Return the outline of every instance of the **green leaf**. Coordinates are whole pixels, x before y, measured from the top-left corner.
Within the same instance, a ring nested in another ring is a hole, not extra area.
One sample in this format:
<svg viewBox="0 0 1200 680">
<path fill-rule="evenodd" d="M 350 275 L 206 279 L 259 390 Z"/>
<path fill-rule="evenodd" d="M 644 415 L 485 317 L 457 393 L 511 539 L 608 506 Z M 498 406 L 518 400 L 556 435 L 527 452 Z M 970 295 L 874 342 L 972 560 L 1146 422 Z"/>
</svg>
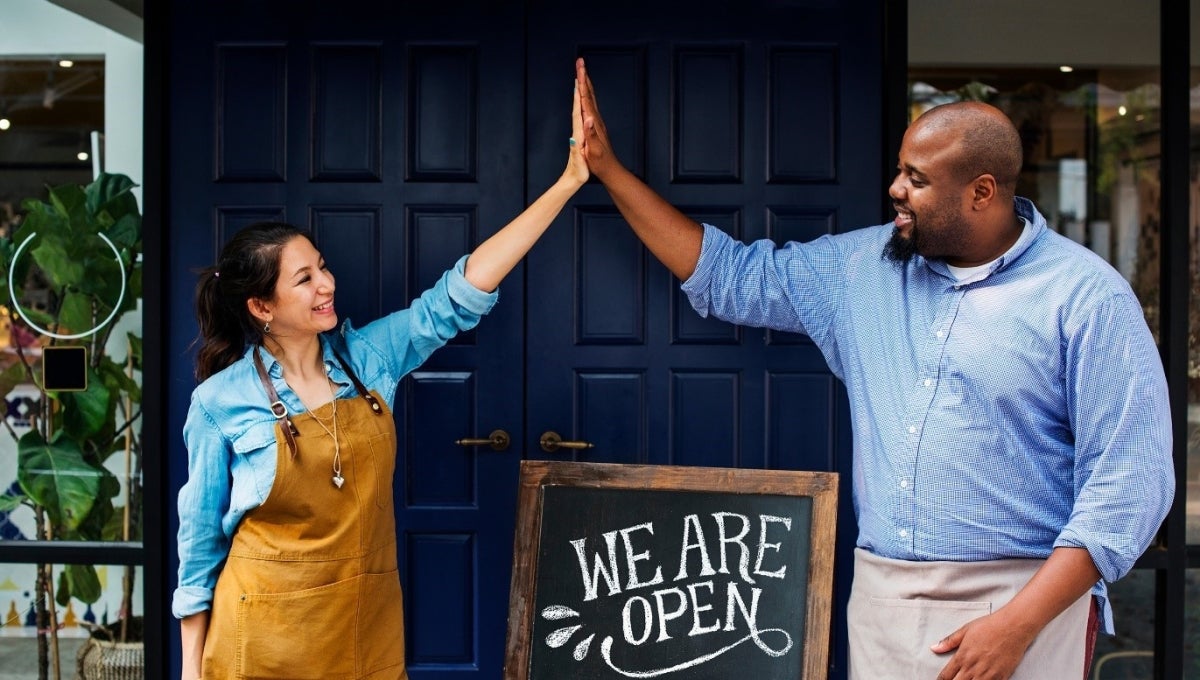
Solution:
<svg viewBox="0 0 1200 680">
<path fill-rule="evenodd" d="M 87 196 L 83 187 L 73 184 L 69 184 L 51 188 L 50 193 L 50 202 L 58 213 L 67 218 L 68 230 L 77 235 L 95 233 L 99 226 L 95 221 L 87 204 Z"/>
<path fill-rule="evenodd" d="M 141 238 L 142 219 L 135 213 L 129 213 L 121 217 L 104 233 L 118 249 L 134 250 Z"/>
<path fill-rule="evenodd" d="M 92 604 L 99 600 L 101 593 L 101 587 L 95 567 L 89 564 L 73 564 L 65 566 L 64 571 L 67 575 L 71 588 L 71 595 L 85 604 Z"/>
<path fill-rule="evenodd" d="M 100 489 L 100 479 L 107 471 L 86 462 L 78 444 L 60 433 L 48 444 L 35 429 L 22 436 L 18 443 L 18 482 L 23 492 L 37 504 L 45 508 L 53 524 L 63 531 L 74 530 L 90 513 Z"/>
<path fill-rule="evenodd" d="M 5 513 L 10 513 L 19 507 L 27 498 L 23 495 L 9 495 L 0 495 L 0 512 Z"/>
<path fill-rule="evenodd" d="M 8 395 L 16 386 L 26 380 L 26 370 L 24 365 L 18 360 L 0 373 L 0 394 Z"/>
<path fill-rule="evenodd" d="M 120 484 L 116 477 L 106 469 L 102 468 L 104 474 L 100 477 L 96 501 L 88 515 L 73 532 L 68 533 L 66 537 L 72 539 L 97 541 L 106 539 L 105 530 L 116 515 L 113 499 L 120 493 Z"/>
<path fill-rule="evenodd" d="M 70 240 L 39 235 L 37 243 L 32 246 L 31 256 L 55 288 L 61 290 L 68 286 L 77 286 L 85 282 L 86 267 L 83 258 L 79 256 L 78 249 Z"/>
<path fill-rule="evenodd" d="M 86 332 L 94 326 L 92 307 L 92 296 L 74 291 L 68 291 L 64 297 L 58 311 L 58 320 L 59 331 L 73 334 Z"/>
<path fill-rule="evenodd" d="M 130 214 L 137 214 L 138 210 L 136 198 L 131 191 L 136 185 L 128 176 L 117 173 L 102 173 L 85 188 L 88 213 L 98 216 L 100 222 L 110 225 Z"/>
<path fill-rule="evenodd" d="M 59 573 L 58 582 L 55 592 L 54 600 L 60 606 L 64 607 L 68 605 L 71 595 L 70 581 L 66 569 Z"/>
<path fill-rule="evenodd" d="M 63 418 L 63 431 L 77 441 L 89 439 L 102 431 L 106 425 L 112 426 L 114 407 L 113 394 L 101 376 L 93 369 L 89 368 L 87 372 L 87 390 L 75 392 L 58 392 L 57 397 L 62 404 Z"/>
<path fill-rule="evenodd" d="M 115 394 L 118 399 L 128 395 L 134 403 L 141 403 L 141 386 L 126 374 L 124 366 L 116 363 L 108 356 L 103 356 L 96 370 L 108 388 Z M 140 358 L 135 354 L 134 358 L 135 366 L 140 362 Z"/>
<path fill-rule="evenodd" d="M 134 368 L 139 371 L 142 370 L 143 361 L 142 338 L 134 333 L 130 332 L 126 334 L 129 341 L 129 346 L 134 359 Z"/>
</svg>

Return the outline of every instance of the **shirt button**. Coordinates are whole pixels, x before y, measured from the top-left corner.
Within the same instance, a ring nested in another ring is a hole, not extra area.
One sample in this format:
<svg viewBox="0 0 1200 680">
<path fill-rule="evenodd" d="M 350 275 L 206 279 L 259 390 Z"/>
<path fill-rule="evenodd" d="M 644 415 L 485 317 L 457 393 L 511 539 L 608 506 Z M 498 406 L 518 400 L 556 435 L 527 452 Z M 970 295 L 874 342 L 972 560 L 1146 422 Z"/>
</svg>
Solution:
<svg viewBox="0 0 1200 680">
<path fill-rule="evenodd" d="M 907 537 L 909 535 L 908 534 L 907 530 L 903 529 L 902 528 L 899 532 L 899 536 L 903 538 Z"/>
<path fill-rule="evenodd" d="M 940 339 L 944 337 L 944 332 L 940 330 L 936 332 L 936 337 Z"/>
<path fill-rule="evenodd" d="M 914 426 L 910 426 L 907 431 L 911 434 L 915 434 L 917 430 L 918 429 Z"/>
<path fill-rule="evenodd" d="M 933 383 L 933 380 L 926 378 L 923 383 L 925 387 L 931 387 Z"/>
<path fill-rule="evenodd" d="M 900 483 L 900 487 L 903 488 L 907 488 L 908 484 L 907 480 L 901 480 Z"/>
</svg>

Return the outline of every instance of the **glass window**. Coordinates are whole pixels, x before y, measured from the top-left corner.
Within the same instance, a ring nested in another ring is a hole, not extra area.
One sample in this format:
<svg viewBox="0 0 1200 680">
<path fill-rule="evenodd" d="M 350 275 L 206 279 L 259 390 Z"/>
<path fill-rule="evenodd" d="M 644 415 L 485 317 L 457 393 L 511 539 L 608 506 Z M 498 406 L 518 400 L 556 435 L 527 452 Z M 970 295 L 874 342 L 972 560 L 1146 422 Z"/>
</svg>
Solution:
<svg viewBox="0 0 1200 680">
<path fill-rule="evenodd" d="M 96 626 L 124 624 L 124 636 L 141 644 L 142 568 L 107 565 L 116 548 L 138 561 L 142 522 L 141 465 L 141 217 L 139 184 L 142 172 L 142 43 L 105 25 L 112 12 L 130 12 L 102 2 L 80 9 L 87 17 L 46 0 L 25 0 L 5 9 L 5 30 L 0 37 L 0 254 L 6 275 L 0 283 L 0 393 L 6 400 L 0 435 L 0 540 L 19 542 L 20 547 L 0 546 L 0 665 L 6 677 L 75 677 L 76 653 Z M 72 554 L 96 555 L 91 564 L 50 566 L 59 540 L 130 545 L 78 549 Z M 14 564 L 12 550 L 23 556 Z"/>
</svg>

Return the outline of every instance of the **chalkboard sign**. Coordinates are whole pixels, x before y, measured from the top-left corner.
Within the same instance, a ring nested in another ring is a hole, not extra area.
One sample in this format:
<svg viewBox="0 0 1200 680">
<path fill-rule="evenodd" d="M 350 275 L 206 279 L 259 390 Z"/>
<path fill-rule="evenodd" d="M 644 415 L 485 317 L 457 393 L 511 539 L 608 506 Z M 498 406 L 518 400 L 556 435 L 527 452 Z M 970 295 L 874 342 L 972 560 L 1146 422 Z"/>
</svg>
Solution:
<svg viewBox="0 0 1200 680">
<path fill-rule="evenodd" d="M 507 680 L 530 680 L 655 678 L 696 680 L 738 678 L 815 679 L 827 676 L 838 475 L 831 473 L 535 461 L 522 462 L 505 671 Z"/>
</svg>

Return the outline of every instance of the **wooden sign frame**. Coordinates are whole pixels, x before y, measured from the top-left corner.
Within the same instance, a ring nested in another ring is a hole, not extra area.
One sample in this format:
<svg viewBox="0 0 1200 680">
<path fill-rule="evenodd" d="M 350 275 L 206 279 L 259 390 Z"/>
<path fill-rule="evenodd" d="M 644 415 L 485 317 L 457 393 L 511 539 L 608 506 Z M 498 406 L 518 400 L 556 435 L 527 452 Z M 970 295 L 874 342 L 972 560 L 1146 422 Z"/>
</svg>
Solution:
<svg viewBox="0 0 1200 680">
<path fill-rule="evenodd" d="M 505 680 L 525 680 L 529 677 L 535 612 L 538 557 L 541 553 L 543 492 L 546 487 L 558 486 L 611 489 L 696 491 L 723 494 L 739 494 L 810 497 L 813 501 L 810 530 L 807 598 L 801 680 L 819 680 L 827 677 L 836 525 L 838 473 L 650 465 L 638 465 L 525 460 L 521 463 L 504 673 Z"/>
</svg>

